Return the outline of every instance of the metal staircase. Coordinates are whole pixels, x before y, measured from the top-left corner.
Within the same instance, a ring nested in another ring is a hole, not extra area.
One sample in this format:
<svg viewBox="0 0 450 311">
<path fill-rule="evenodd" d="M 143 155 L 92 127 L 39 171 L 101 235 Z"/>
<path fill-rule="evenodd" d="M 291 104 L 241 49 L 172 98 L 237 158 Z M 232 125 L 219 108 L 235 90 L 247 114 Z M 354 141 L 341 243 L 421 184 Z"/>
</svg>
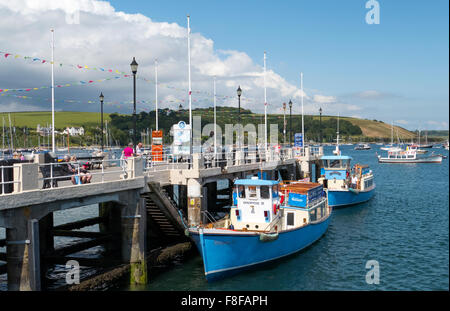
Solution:
<svg viewBox="0 0 450 311">
<path fill-rule="evenodd" d="M 186 220 L 179 211 L 179 210 L 176 204 L 170 197 L 165 190 L 161 188 L 159 184 L 155 183 L 148 183 L 150 192 L 145 195 L 146 201 L 146 209 L 149 222 L 153 230 L 157 231 L 162 236 L 174 239 L 186 238 L 184 233 L 185 229 Z"/>
</svg>

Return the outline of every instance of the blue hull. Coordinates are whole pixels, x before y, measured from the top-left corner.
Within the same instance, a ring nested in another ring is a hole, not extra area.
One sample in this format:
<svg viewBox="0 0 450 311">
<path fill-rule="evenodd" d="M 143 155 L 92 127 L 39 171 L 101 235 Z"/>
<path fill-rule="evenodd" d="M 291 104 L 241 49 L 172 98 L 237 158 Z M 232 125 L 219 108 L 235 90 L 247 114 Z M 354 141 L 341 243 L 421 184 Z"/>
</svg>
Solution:
<svg viewBox="0 0 450 311">
<path fill-rule="evenodd" d="M 374 194 L 375 188 L 371 189 L 372 190 L 356 193 L 354 193 L 348 190 L 346 191 L 328 191 L 328 202 L 329 206 L 334 207 L 340 207 L 357 204 L 368 201 L 372 198 Z"/>
<path fill-rule="evenodd" d="M 240 271 L 247 269 L 253 268 L 258 265 L 293 254 L 307 247 L 319 239 L 327 230 L 331 218 L 331 214 L 328 218 L 319 223 L 307 225 L 308 226 L 287 231 L 280 232 L 278 238 L 273 241 L 261 242 L 258 234 L 247 235 L 232 233 L 215 234 L 210 231 L 201 234 L 191 231 L 191 235 L 202 255 L 206 279 L 211 281 L 235 274 Z"/>
</svg>

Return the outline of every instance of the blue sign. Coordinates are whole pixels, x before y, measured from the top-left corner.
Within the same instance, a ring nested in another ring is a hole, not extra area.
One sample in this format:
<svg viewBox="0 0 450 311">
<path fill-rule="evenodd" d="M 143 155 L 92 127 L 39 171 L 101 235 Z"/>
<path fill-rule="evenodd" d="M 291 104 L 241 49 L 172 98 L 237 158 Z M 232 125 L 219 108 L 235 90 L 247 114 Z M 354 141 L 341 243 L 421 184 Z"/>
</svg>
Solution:
<svg viewBox="0 0 450 311">
<path fill-rule="evenodd" d="M 302 133 L 295 133 L 294 138 L 294 147 L 303 147 L 303 140 Z"/>
</svg>

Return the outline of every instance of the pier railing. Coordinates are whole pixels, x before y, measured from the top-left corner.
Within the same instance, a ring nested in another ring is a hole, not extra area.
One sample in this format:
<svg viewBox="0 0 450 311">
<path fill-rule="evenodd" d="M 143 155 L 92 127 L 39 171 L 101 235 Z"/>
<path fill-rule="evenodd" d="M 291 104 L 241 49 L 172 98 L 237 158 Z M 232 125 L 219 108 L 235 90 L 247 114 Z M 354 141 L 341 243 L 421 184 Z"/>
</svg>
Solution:
<svg viewBox="0 0 450 311">
<path fill-rule="evenodd" d="M 98 169 L 89 170 L 83 174 L 83 161 L 62 162 L 52 163 L 16 163 L 11 166 L 0 166 L 0 173 L 2 178 L 0 182 L 0 187 L 1 191 L 0 196 L 20 193 L 26 191 L 41 189 L 48 189 L 74 186 L 82 184 L 85 180 L 91 183 L 102 183 L 127 179 L 143 176 L 144 172 L 144 160 L 139 157 L 135 158 L 106 160 L 102 160 Z M 62 167 L 69 164 L 74 168 L 74 171 L 70 171 Z M 13 176 L 6 176 L 6 169 L 13 170 Z M 58 184 L 58 182 L 68 181 L 67 182 Z"/>
</svg>

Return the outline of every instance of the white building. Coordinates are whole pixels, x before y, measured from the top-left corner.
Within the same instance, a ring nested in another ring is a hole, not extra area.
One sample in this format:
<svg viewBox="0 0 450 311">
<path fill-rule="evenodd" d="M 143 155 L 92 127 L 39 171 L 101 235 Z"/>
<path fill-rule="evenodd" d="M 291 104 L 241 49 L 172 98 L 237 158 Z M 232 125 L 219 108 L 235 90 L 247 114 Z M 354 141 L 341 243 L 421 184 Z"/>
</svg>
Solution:
<svg viewBox="0 0 450 311">
<path fill-rule="evenodd" d="M 69 127 L 63 131 L 63 134 L 67 135 L 68 133 L 71 136 L 75 136 L 84 135 L 84 129 L 83 127 L 77 128 L 73 127 L 69 128 Z"/>
</svg>

